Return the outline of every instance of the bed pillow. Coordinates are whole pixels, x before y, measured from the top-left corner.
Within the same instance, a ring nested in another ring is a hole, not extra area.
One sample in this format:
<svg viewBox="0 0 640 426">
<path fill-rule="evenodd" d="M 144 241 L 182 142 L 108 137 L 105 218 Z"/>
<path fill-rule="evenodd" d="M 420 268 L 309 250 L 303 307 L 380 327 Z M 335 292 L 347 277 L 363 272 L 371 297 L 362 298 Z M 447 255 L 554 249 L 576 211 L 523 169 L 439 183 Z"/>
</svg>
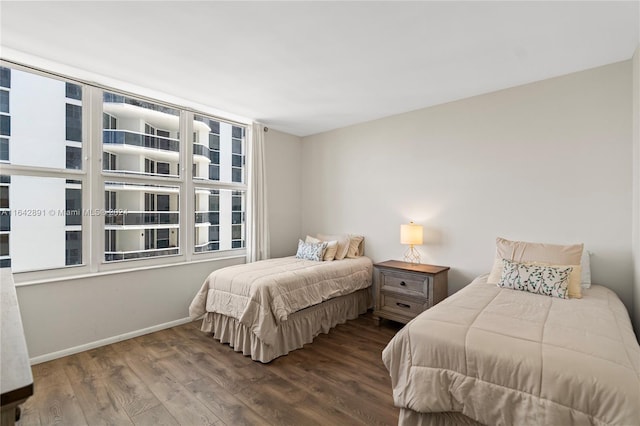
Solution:
<svg viewBox="0 0 640 426">
<path fill-rule="evenodd" d="M 538 264 L 515 262 L 506 259 L 502 259 L 503 269 L 498 286 L 500 287 L 529 292 L 531 293 L 566 299 L 569 297 L 568 292 L 569 277 L 574 268 L 570 266 L 562 266 L 558 267 Z"/>
<path fill-rule="evenodd" d="M 337 243 L 336 239 L 331 241 L 327 241 L 327 247 L 324 254 L 323 259 L 325 261 L 333 261 L 337 252 Z M 307 234 L 305 241 L 307 243 L 321 243 L 321 240 L 308 235 Z"/>
<path fill-rule="evenodd" d="M 322 241 L 337 241 L 337 250 L 335 256 L 335 260 L 341 260 L 345 258 L 350 244 L 350 239 L 348 235 L 335 235 L 317 234 L 317 238 Z"/>
<path fill-rule="evenodd" d="M 496 257 L 490 274 L 487 280 L 488 283 L 496 284 L 500 281 L 503 267 L 502 259 L 505 259 L 518 262 L 536 262 L 551 265 L 580 265 L 583 249 L 583 244 L 563 245 L 525 242 L 521 241 L 512 241 L 498 237 L 496 240 Z"/>
<path fill-rule="evenodd" d="M 327 242 L 315 243 L 306 243 L 299 239 L 297 252 L 295 257 L 299 259 L 309 260 L 314 261 L 322 261 L 327 246 Z"/>
<path fill-rule="evenodd" d="M 356 258 L 362 256 L 361 251 L 361 246 L 365 237 L 358 235 L 350 234 L 349 237 L 350 241 L 346 256 L 348 258 Z"/>
<path fill-rule="evenodd" d="M 558 268 L 562 268 L 571 267 L 572 269 L 569 275 L 567 290 L 567 294 L 569 298 L 582 298 L 581 275 L 581 271 L 582 269 L 580 264 L 576 265 L 562 265 L 550 264 L 538 262 L 533 262 L 533 264 L 537 265 L 553 267 Z"/>
</svg>

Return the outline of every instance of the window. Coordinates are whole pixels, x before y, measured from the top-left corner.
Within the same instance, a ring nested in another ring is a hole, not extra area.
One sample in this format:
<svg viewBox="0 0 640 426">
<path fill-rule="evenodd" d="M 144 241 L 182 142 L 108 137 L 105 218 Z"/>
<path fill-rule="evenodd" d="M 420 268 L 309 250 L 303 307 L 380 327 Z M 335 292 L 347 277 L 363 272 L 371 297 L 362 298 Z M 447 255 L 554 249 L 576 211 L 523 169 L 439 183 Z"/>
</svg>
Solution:
<svg viewBox="0 0 640 426">
<path fill-rule="evenodd" d="M 9 113 L 9 91 L 5 90 L 0 90 L 0 112 L 7 113 Z"/>
<path fill-rule="evenodd" d="M 149 251 L 155 250 L 166 249 L 170 247 L 170 229 L 145 229 L 145 250 Z"/>
<path fill-rule="evenodd" d="M 105 210 L 107 211 L 111 211 L 116 210 L 116 192 L 114 191 L 105 191 Z"/>
<path fill-rule="evenodd" d="M 10 84 L 10 114 L 0 112 L 0 132 L 7 147 L 4 161 L 11 161 L 10 165 L 17 165 L 37 168 L 66 169 L 66 146 L 82 150 L 82 121 L 84 104 L 82 100 L 67 97 L 67 81 L 17 69 L 0 69 Z M 72 154 L 74 166 L 71 170 L 79 170 L 77 161 L 82 155 Z M 73 84 L 80 90 L 82 86 Z"/>
<path fill-rule="evenodd" d="M 178 210 L 179 202 L 179 187 L 173 186 L 156 185 L 116 182 L 105 182 L 105 210 L 109 213 L 105 215 L 105 231 L 113 231 L 106 237 L 105 246 L 109 243 L 109 250 L 105 252 L 105 261 L 110 262 L 120 260 L 127 260 L 180 254 L 179 239 L 180 214 Z"/>
<path fill-rule="evenodd" d="M 117 129 L 117 121 L 116 117 L 106 113 L 103 113 L 103 129 Z"/>
<path fill-rule="evenodd" d="M 145 158 L 145 173 L 150 174 L 155 174 L 155 161 Z"/>
<path fill-rule="evenodd" d="M 9 161 L 9 139 L 3 137 L 1 138 L 0 139 L 0 161 Z"/>
<path fill-rule="evenodd" d="M 120 160 L 116 168 L 107 169 L 103 164 L 103 170 L 116 170 L 120 173 L 129 174 L 156 174 L 155 161 L 161 161 L 170 165 L 169 167 L 176 170 L 180 152 L 178 135 L 179 131 L 179 111 L 174 109 L 135 99 L 105 92 L 103 96 L 103 148 L 104 152 L 118 156 Z M 142 157 L 146 160 L 142 163 L 135 159 Z M 163 130 L 157 130 L 161 125 Z"/>
<path fill-rule="evenodd" d="M 11 134 L 11 121 L 9 116 L 7 115 L 0 115 L 0 135 L 3 136 L 10 136 Z"/>
<path fill-rule="evenodd" d="M 168 162 L 156 161 L 146 158 L 145 159 L 145 174 L 158 175 L 169 175 L 171 168 L 171 163 Z M 115 167 L 115 162 L 112 170 L 116 170 Z M 177 163 L 176 168 L 177 170 Z"/>
<path fill-rule="evenodd" d="M 66 196 L 66 225 L 70 226 L 73 225 L 81 225 L 82 221 L 81 196 L 82 196 L 80 188 L 74 188 L 76 182 L 72 181 L 67 181 Z"/>
<path fill-rule="evenodd" d="M 10 258 L 9 235 L 8 233 L 0 233 L 0 268 L 9 267 L 11 266 Z"/>
<path fill-rule="evenodd" d="M 106 230 L 105 233 L 105 253 L 107 253 L 107 255 L 113 255 L 116 250 L 116 238 L 115 231 L 113 230 Z"/>
<path fill-rule="evenodd" d="M 0 93 L 0 136 L 11 136 L 11 116 L 9 115 L 10 111 L 10 93 L 8 89 L 10 88 L 10 71 L 8 68 L 0 67 Z M 4 137 L 0 138 L 0 161 L 9 161 L 9 139 Z"/>
<path fill-rule="evenodd" d="M 117 170 L 116 157 L 116 155 L 107 152 L 103 152 L 103 169 L 106 171 L 110 171 Z"/>
<path fill-rule="evenodd" d="M 67 146 L 66 149 L 66 169 L 82 169 L 82 149 L 77 147 Z"/>
<path fill-rule="evenodd" d="M 244 248 L 244 196 L 246 188 L 244 184 L 244 165 L 243 152 L 245 128 L 205 116 L 194 115 L 193 127 L 195 136 L 193 138 L 193 160 L 196 165 L 193 174 L 198 186 L 195 191 L 196 218 L 195 241 L 195 250 L 201 252 Z M 229 185 L 237 189 L 229 190 Z"/>
<path fill-rule="evenodd" d="M 82 142 L 82 106 L 66 103 L 66 140 L 73 141 Z"/>
<path fill-rule="evenodd" d="M 244 149 L 244 129 L 239 127 L 233 126 L 232 129 L 232 182 L 243 182 L 244 176 L 244 157 L 243 153 Z"/>
<path fill-rule="evenodd" d="M 4 67 L 0 67 L 0 87 L 11 88 L 11 70 L 8 68 Z"/>
<path fill-rule="evenodd" d="M 200 252 L 244 248 L 244 219 L 245 205 L 244 201 L 245 191 L 233 191 L 225 189 L 213 190 L 208 190 L 204 188 L 196 188 L 195 193 L 196 215 L 195 243 L 196 251 Z"/>
<path fill-rule="evenodd" d="M 119 95 L 105 92 L 103 96 L 103 170 L 115 172 L 124 176 L 144 176 L 171 175 L 171 169 L 177 171 L 173 176 L 178 177 L 180 149 L 179 135 L 180 129 L 179 111 L 164 106 Z M 121 181 L 105 182 L 106 199 L 105 206 L 109 203 L 111 208 L 118 199 L 118 213 L 105 218 L 106 231 L 111 231 L 105 239 L 109 249 L 104 255 L 107 262 L 180 254 L 179 239 L 179 186 L 154 185 L 151 181 Z"/>
<path fill-rule="evenodd" d="M 170 163 L 166 162 L 157 162 L 156 165 L 156 170 L 157 174 L 162 175 L 160 174 L 169 175 L 170 173 Z"/>
<path fill-rule="evenodd" d="M 206 179 L 215 181 L 244 183 L 244 161 L 243 156 L 244 134 L 244 128 L 209 118 L 196 115 L 194 119 L 194 128 L 198 137 L 194 137 L 194 161 L 198 166 L 193 176 L 200 179 Z M 203 140 L 208 142 L 208 147 L 197 142 Z"/>
<path fill-rule="evenodd" d="M 245 205 L 244 197 L 245 193 L 240 191 L 234 191 L 232 194 L 231 212 L 232 210 L 232 248 L 240 248 L 244 247 L 244 229 L 245 212 L 244 203 Z"/>
<path fill-rule="evenodd" d="M 218 181 L 219 179 L 220 181 L 220 166 L 218 165 L 211 164 L 209 167 L 209 179 Z"/>
<path fill-rule="evenodd" d="M 13 271 L 17 273 L 45 269 L 53 269 L 82 264 L 82 228 L 82 179 L 66 179 L 63 172 L 59 172 L 63 177 L 50 177 L 13 175 L 9 184 L 9 200 L 13 214 L 2 218 L 11 220 L 0 231 L 8 231 L 11 236 L 10 256 Z"/>
<path fill-rule="evenodd" d="M 82 100 L 82 87 L 79 85 L 74 84 L 66 82 L 65 87 L 66 97 L 70 99 Z"/>
<path fill-rule="evenodd" d="M 82 263 L 82 238 L 81 231 L 66 231 L 65 258 L 65 265 L 77 265 Z"/>
<path fill-rule="evenodd" d="M 9 186 L 6 184 L 0 184 L 0 209 L 9 209 Z"/>
<path fill-rule="evenodd" d="M 6 267 L 11 266 L 9 241 L 10 227 L 9 194 L 9 190 L 10 176 L 0 176 L 0 267 Z"/>
<path fill-rule="evenodd" d="M 14 272 L 38 279 L 181 262 L 220 256 L 216 252 L 243 249 L 245 245 L 245 126 L 197 114 L 185 109 L 118 93 L 20 66 L 0 68 L 0 157 L 4 175 L 0 177 L 0 265 L 11 263 Z M 85 158 L 88 154 L 101 155 L 101 166 L 96 170 Z M 101 123 L 102 129 L 84 128 L 91 123 Z M 182 216 L 184 205 L 195 206 L 193 210 Z M 184 202 L 183 196 L 195 197 L 195 204 Z M 95 187 L 103 191 L 104 196 L 96 197 Z M 30 213 L 14 216 L 13 210 Z"/>
<path fill-rule="evenodd" d="M 82 86 L 57 78 L 37 73 L 2 67 L 0 71 L 0 93 L 0 123 L 0 158 L 3 162 L 3 168 L 9 176 L 0 183 L 0 205 L 11 205 L 11 210 L 0 217 L 0 238 L 6 239 L 5 252 L 0 257 L 0 263 L 6 264 L 10 260 L 13 272 L 18 273 L 42 270 L 64 269 L 68 266 L 79 266 L 83 263 L 82 203 L 82 188 L 88 180 L 82 169 Z"/>
</svg>

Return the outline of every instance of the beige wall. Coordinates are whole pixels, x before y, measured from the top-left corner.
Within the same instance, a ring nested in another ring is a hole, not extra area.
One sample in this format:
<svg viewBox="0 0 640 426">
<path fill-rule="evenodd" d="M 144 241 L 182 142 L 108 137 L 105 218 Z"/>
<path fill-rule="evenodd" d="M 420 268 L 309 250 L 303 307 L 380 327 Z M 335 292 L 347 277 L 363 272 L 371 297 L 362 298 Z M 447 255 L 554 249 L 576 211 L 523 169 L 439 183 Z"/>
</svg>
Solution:
<svg viewBox="0 0 640 426">
<path fill-rule="evenodd" d="M 633 219 L 632 223 L 633 241 L 634 272 L 634 310 L 632 318 L 633 319 L 637 338 L 640 342 L 640 44 L 633 57 L 633 119 L 633 155 L 632 159 L 633 165 Z"/>
<path fill-rule="evenodd" d="M 495 237 L 561 243 L 584 242 L 592 257 L 593 282 L 604 284 L 615 290 L 630 309 L 632 303 L 631 204 L 632 167 L 629 159 L 632 151 L 631 86 L 631 60 L 602 67 L 303 138 L 302 163 L 302 233 L 360 233 L 366 236 L 366 253 L 376 261 L 401 258 L 405 248 L 399 244 L 399 226 L 411 220 L 425 226 L 425 244 L 419 247 L 424 262 L 451 266 L 450 293 L 462 288 L 476 276 L 491 270 Z"/>
<path fill-rule="evenodd" d="M 199 289 L 207 275 L 214 269 L 244 262 L 245 257 L 231 259 L 110 274 L 16 287 L 30 359 L 37 363 L 167 327 L 186 321 L 190 302 Z"/>
<path fill-rule="evenodd" d="M 267 197 L 269 216 L 270 246 L 270 254 L 272 258 L 295 255 L 297 247 L 297 241 L 300 235 L 301 185 L 301 155 L 302 151 L 301 138 L 270 129 L 265 136 L 265 148 L 267 183 Z"/>
</svg>

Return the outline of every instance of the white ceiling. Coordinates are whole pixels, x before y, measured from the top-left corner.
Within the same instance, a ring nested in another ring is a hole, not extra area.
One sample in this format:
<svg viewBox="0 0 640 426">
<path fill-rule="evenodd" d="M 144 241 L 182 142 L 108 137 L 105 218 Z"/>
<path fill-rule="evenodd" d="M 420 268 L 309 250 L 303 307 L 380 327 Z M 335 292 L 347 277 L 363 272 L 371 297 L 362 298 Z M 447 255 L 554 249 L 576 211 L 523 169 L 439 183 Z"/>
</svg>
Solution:
<svg viewBox="0 0 640 426">
<path fill-rule="evenodd" d="M 397 1 L 353 2 L 188 2 L 184 1 L 22 2 L 0 1 L 0 44 L 12 49 L 189 100 L 263 122 L 271 128 L 303 136 L 628 59 L 639 44 L 639 1 L 571 2 L 401 2 Z"/>
</svg>

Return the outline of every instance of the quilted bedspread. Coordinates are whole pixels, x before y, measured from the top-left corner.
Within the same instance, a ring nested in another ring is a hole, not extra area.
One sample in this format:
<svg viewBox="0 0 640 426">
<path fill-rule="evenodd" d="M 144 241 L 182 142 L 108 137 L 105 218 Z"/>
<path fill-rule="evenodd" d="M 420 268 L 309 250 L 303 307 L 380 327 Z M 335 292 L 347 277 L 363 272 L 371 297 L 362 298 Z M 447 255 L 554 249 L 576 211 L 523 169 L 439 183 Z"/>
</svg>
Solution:
<svg viewBox="0 0 640 426">
<path fill-rule="evenodd" d="M 583 299 L 561 299 L 502 288 L 486 283 L 486 276 L 481 276 L 464 288 L 414 319 L 391 340 L 383 352 L 383 360 L 391 375 L 395 405 L 419 412 L 459 412 L 486 425 L 640 425 L 640 347 L 633 332 L 627 311 L 615 293 L 600 285 L 583 290 Z"/>
<path fill-rule="evenodd" d="M 278 324 L 287 319 L 289 315 L 305 308 L 339 296 L 345 295 L 370 286 L 372 282 L 372 261 L 364 256 L 356 258 L 322 262 L 303 260 L 292 257 L 286 257 L 233 266 L 214 271 L 207 278 L 191 303 L 189 310 L 190 318 L 195 319 L 208 312 L 216 312 L 236 319 L 247 327 L 266 344 L 274 344 Z"/>
</svg>

